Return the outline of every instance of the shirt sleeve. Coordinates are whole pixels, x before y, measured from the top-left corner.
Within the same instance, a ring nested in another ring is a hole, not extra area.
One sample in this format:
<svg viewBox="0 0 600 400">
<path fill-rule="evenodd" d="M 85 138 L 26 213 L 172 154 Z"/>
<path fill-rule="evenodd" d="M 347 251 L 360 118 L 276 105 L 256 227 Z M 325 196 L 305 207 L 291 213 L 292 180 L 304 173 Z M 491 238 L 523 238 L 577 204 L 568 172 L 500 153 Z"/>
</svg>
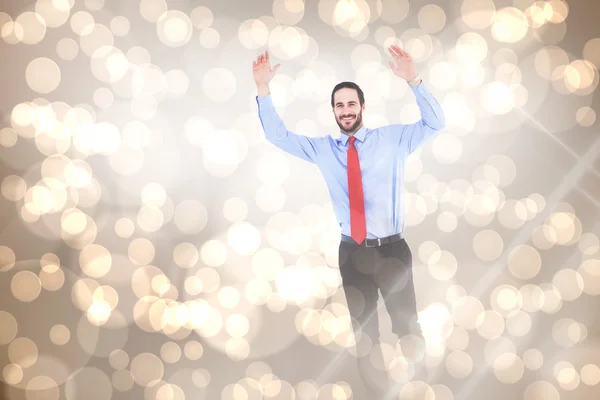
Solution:
<svg viewBox="0 0 600 400">
<path fill-rule="evenodd" d="M 271 94 L 264 96 L 257 96 L 258 111 L 260 120 L 267 140 L 282 150 L 292 155 L 313 163 L 315 163 L 318 153 L 319 138 L 312 138 L 297 134 L 287 129 L 285 125 L 279 116 L 272 102 Z"/>
<path fill-rule="evenodd" d="M 421 119 L 415 123 L 409 124 L 392 124 L 382 128 L 381 131 L 383 135 L 397 145 L 404 149 L 410 154 L 419 148 L 428 140 L 436 136 L 438 132 L 444 129 L 446 123 L 443 109 L 433 95 L 432 95 L 423 82 L 417 86 L 411 87 L 421 114 Z"/>
</svg>

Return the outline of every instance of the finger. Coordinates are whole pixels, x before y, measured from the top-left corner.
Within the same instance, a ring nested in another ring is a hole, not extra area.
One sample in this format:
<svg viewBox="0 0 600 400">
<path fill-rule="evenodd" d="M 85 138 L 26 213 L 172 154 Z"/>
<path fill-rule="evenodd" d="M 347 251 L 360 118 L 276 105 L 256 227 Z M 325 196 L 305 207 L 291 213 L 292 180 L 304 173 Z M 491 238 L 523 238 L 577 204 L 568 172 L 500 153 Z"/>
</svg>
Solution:
<svg viewBox="0 0 600 400">
<path fill-rule="evenodd" d="M 401 58 L 406 57 L 407 55 L 407 54 L 404 50 L 399 47 L 398 46 L 397 51 L 398 53 Z"/>
<path fill-rule="evenodd" d="M 274 75 L 276 73 L 280 66 L 279 62 L 278 64 L 275 65 L 272 70 L 272 74 Z"/>
<path fill-rule="evenodd" d="M 396 52 L 400 58 L 406 56 L 406 52 L 401 48 L 399 46 L 395 45 L 394 47 L 395 47 Z"/>
<path fill-rule="evenodd" d="M 394 50 L 393 46 L 390 46 L 388 49 L 391 55 L 396 59 L 398 56 L 395 49 Z"/>
<path fill-rule="evenodd" d="M 397 71 L 396 70 L 396 68 L 395 64 L 390 61 L 388 61 L 388 63 L 390 66 L 393 72 Z"/>
</svg>

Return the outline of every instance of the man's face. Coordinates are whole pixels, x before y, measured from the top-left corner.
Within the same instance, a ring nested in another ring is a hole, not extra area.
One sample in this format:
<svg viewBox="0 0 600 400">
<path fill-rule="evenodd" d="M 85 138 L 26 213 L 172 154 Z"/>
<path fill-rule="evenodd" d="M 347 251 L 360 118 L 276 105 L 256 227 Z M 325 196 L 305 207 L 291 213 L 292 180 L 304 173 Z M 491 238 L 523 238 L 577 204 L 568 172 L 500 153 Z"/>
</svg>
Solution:
<svg viewBox="0 0 600 400">
<path fill-rule="evenodd" d="M 364 104 L 360 105 L 357 91 L 350 88 L 343 88 L 334 93 L 334 106 L 333 111 L 338 125 L 343 132 L 347 134 L 354 134 L 362 125 L 362 112 L 364 108 Z"/>
</svg>

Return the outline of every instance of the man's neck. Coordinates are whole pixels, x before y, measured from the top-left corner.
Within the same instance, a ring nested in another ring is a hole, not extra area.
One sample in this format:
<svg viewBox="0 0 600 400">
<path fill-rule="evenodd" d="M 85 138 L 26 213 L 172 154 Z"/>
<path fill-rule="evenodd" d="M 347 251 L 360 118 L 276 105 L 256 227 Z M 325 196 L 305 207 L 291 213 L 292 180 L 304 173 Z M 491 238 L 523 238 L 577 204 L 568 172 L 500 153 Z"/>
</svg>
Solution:
<svg viewBox="0 0 600 400">
<path fill-rule="evenodd" d="M 350 137 L 352 136 L 361 129 L 362 129 L 363 125 L 360 125 L 355 131 L 348 133 L 350 132 L 347 132 L 340 130 L 341 133 Z"/>
</svg>

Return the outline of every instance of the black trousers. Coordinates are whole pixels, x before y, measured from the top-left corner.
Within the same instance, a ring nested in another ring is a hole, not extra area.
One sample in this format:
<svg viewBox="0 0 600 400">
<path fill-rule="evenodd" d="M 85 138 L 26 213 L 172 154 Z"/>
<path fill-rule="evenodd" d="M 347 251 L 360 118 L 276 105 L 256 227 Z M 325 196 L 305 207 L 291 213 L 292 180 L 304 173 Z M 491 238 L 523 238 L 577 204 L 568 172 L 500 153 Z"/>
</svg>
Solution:
<svg viewBox="0 0 600 400">
<path fill-rule="evenodd" d="M 374 360 L 382 361 L 383 357 L 380 351 L 380 340 L 379 319 L 377 313 L 378 298 L 380 291 L 386 310 L 390 316 L 393 333 L 397 335 L 401 346 L 403 338 L 415 339 L 424 350 L 423 334 L 419 324 L 413 279 L 412 260 L 412 253 L 405 239 L 375 247 L 367 247 L 351 242 L 341 241 L 339 248 L 339 267 L 355 337 L 359 371 L 366 388 L 374 396 L 380 396 L 388 390 L 390 385 L 385 369 L 376 368 Z"/>
</svg>

